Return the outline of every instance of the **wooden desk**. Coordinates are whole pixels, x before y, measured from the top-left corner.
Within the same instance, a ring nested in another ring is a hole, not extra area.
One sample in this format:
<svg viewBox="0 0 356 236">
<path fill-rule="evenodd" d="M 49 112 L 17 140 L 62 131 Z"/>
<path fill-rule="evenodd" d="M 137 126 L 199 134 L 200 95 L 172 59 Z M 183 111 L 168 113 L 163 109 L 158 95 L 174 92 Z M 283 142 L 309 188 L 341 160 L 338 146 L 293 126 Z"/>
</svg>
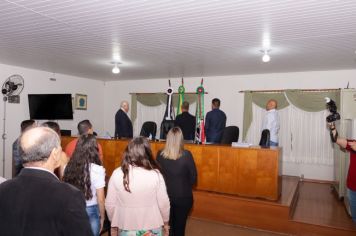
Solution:
<svg viewBox="0 0 356 236">
<path fill-rule="evenodd" d="M 236 148 L 224 145 L 207 145 L 185 144 L 185 149 L 190 150 L 193 155 L 197 169 L 198 175 L 198 181 L 195 190 L 209 191 L 213 192 L 273 200 L 278 200 L 281 190 L 281 148 L 267 149 L 258 147 L 242 148 Z M 98 139 L 98 142 L 102 145 L 104 158 L 104 166 L 108 177 L 112 175 L 113 170 L 120 166 L 123 152 L 127 145 L 128 140 L 114 140 Z M 151 147 L 154 155 L 164 147 L 164 142 L 152 142 Z M 74 137 L 62 137 L 62 147 L 64 148 Z"/>
</svg>

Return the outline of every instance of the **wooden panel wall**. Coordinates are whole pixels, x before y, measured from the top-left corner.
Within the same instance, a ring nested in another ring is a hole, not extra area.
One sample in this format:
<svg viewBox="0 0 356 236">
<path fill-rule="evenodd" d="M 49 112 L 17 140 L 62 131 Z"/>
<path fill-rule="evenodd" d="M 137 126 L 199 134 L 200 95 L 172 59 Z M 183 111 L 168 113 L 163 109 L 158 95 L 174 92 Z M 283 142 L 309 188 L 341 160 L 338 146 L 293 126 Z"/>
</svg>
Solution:
<svg viewBox="0 0 356 236">
<path fill-rule="evenodd" d="M 242 148 L 236 148 L 224 145 L 204 145 L 186 144 L 184 147 L 192 152 L 196 165 L 198 173 L 198 178 L 196 190 L 202 190 L 242 196 L 262 198 L 270 200 L 278 200 L 281 191 L 280 176 L 280 168 L 281 148 L 269 149 L 263 149 L 258 147 Z M 114 169 L 120 166 L 122 155 L 127 145 L 128 140 L 111 140 L 99 139 L 98 142 L 102 145 L 104 157 L 104 166 L 106 169 L 107 176 L 111 176 Z M 165 146 L 163 142 L 152 142 L 151 147 L 154 155 Z M 63 148 L 73 138 L 69 137 L 62 137 L 62 144 Z"/>
</svg>

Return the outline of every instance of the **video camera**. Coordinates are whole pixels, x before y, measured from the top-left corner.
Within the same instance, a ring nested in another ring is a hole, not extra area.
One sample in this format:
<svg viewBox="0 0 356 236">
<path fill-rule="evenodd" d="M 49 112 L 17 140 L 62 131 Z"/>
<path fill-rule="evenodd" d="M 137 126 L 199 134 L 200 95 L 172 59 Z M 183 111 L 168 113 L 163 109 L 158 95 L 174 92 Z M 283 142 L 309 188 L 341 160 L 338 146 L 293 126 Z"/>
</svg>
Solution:
<svg viewBox="0 0 356 236">
<path fill-rule="evenodd" d="M 340 120 L 340 115 L 337 111 L 337 107 L 334 101 L 331 99 L 327 97 L 325 97 L 327 108 L 330 112 L 331 114 L 326 117 L 326 121 L 329 123 L 333 123 L 332 124 L 330 127 L 330 134 L 331 140 L 334 144 L 337 140 L 338 136 L 338 132 L 335 129 L 335 125 L 334 122 L 338 120 Z M 334 129 L 335 131 L 335 134 L 333 134 L 333 131 Z"/>
<path fill-rule="evenodd" d="M 340 120 L 340 115 L 337 111 L 337 107 L 335 102 L 331 99 L 329 97 L 325 97 L 325 101 L 326 101 L 327 108 L 330 112 L 331 114 L 326 117 L 326 121 L 329 123 L 336 122 L 334 121 Z"/>
</svg>

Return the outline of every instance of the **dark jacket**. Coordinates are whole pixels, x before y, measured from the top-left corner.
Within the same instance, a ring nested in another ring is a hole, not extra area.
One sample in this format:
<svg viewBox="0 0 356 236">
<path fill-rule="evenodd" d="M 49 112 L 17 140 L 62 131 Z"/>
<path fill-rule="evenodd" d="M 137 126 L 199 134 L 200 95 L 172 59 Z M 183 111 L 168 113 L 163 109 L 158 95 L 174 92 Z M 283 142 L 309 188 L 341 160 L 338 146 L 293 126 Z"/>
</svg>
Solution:
<svg viewBox="0 0 356 236">
<path fill-rule="evenodd" d="M 20 153 L 19 142 L 19 138 L 17 138 L 14 142 L 12 146 L 12 150 L 13 168 L 12 177 L 14 177 L 18 175 L 23 167 L 22 164 L 22 159 Z"/>
<path fill-rule="evenodd" d="M 119 109 L 116 114 L 115 117 L 115 137 L 122 138 L 132 138 L 133 136 L 133 128 L 132 123 L 127 114 L 121 109 Z"/>
<path fill-rule="evenodd" d="M 187 112 L 183 112 L 183 113 L 177 116 L 175 121 L 175 125 L 181 128 L 184 138 L 184 140 L 194 140 L 195 136 L 195 132 L 196 122 L 195 116 L 192 115 Z"/>
<path fill-rule="evenodd" d="M 76 188 L 66 183 L 61 182 L 53 175 L 49 172 L 42 170 L 23 168 L 17 178 L 6 181 L 0 185 L 0 234 L 3 236 L 62 236 L 91 236 L 92 234 L 88 216 L 86 212 L 86 205 L 84 195 Z"/>
<path fill-rule="evenodd" d="M 223 132 L 226 125 L 226 116 L 224 112 L 219 109 L 214 109 L 206 114 L 205 125 L 206 142 L 216 143 L 220 143 L 220 142 L 222 138 Z"/>
<path fill-rule="evenodd" d="M 167 192 L 170 198 L 192 197 L 192 186 L 196 183 L 197 177 L 197 173 L 195 164 L 194 160 L 190 151 L 184 149 L 182 156 L 177 159 L 178 160 L 173 160 L 167 159 L 162 156 L 160 152 L 158 154 L 157 161 L 160 165 L 164 176 L 167 188 Z"/>
</svg>

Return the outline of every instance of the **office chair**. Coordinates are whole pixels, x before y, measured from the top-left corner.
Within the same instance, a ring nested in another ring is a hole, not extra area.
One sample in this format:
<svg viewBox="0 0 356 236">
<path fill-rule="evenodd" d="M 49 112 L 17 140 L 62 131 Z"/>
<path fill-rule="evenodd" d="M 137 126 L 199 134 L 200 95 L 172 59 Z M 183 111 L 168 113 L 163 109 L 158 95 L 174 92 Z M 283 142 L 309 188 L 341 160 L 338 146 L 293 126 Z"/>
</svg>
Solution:
<svg viewBox="0 0 356 236">
<path fill-rule="evenodd" d="M 156 135 L 157 127 L 156 123 L 152 121 L 147 121 L 143 123 L 140 133 L 140 136 L 149 137 L 151 136 L 152 140 L 155 140 Z"/>
<path fill-rule="evenodd" d="M 261 134 L 261 138 L 259 144 L 262 147 L 266 147 L 267 149 L 270 145 L 269 143 L 270 141 L 270 131 L 268 129 L 264 129 Z"/>
<path fill-rule="evenodd" d="M 222 138 L 220 143 L 223 144 L 231 144 L 233 142 L 238 142 L 239 134 L 239 128 L 236 126 L 227 126 L 229 127 L 225 127 L 223 133 Z"/>
<path fill-rule="evenodd" d="M 160 131 L 160 139 L 161 139 L 165 140 L 168 132 L 169 132 L 169 130 L 175 126 L 174 120 L 163 120 L 161 124 Z"/>
</svg>

